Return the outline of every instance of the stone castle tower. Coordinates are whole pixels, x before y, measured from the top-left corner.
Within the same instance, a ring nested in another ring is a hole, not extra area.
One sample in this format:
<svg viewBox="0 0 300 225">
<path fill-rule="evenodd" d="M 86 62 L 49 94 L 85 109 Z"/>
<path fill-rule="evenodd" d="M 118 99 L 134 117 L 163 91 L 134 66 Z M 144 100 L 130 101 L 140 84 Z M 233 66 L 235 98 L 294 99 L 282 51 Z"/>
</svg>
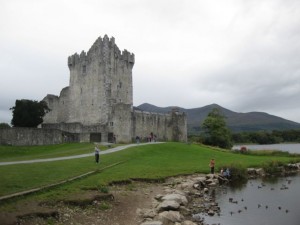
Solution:
<svg viewBox="0 0 300 225">
<path fill-rule="evenodd" d="M 135 60 L 135 55 L 125 50 L 121 52 L 117 46 L 113 37 L 109 39 L 106 34 L 103 38 L 99 37 L 86 54 L 83 50 L 80 55 L 76 53 L 68 58 L 68 66 L 70 70 L 70 81 L 69 86 L 62 89 L 60 96 L 48 95 L 43 99 L 51 110 L 44 118 L 43 128 L 53 128 L 62 130 L 70 133 L 77 134 L 79 141 L 112 141 L 116 138 L 118 142 L 129 142 L 136 136 L 146 136 L 151 133 L 160 134 L 162 139 L 167 140 L 186 140 L 187 133 L 186 128 L 186 116 L 177 112 L 168 114 L 159 114 L 147 113 L 133 110 L 133 98 L 132 71 Z M 176 135 L 171 129 L 176 128 Z M 146 119 L 150 115 L 152 119 Z M 148 127 L 146 130 L 144 126 Z"/>
</svg>

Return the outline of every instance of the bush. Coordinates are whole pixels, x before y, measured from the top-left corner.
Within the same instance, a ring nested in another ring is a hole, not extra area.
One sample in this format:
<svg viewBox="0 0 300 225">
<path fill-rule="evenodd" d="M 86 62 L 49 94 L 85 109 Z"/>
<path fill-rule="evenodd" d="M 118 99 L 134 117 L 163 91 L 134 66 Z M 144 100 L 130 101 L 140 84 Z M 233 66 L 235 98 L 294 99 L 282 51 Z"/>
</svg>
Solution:
<svg viewBox="0 0 300 225">
<path fill-rule="evenodd" d="M 233 163 L 228 165 L 223 166 L 224 169 L 229 168 L 230 172 L 230 179 L 233 181 L 243 180 L 247 179 L 247 168 L 241 165 L 242 164 Z"/>
<path fill-rule="evenodd" d="M 283 170 L 283 168 L 284 164 L 280 162 L 276 161 L 272 161 L 264 163 L 262 167 L 266 173 L 272 175 L 281 173 Z"/>
<path fill-rule="evenodd" d="M 99 186 L 99 188 L 98 188 L 101 193 L 109 193 L 109 188 L 106 186 L 101 186 L 103 185 Z"/>
</svg>

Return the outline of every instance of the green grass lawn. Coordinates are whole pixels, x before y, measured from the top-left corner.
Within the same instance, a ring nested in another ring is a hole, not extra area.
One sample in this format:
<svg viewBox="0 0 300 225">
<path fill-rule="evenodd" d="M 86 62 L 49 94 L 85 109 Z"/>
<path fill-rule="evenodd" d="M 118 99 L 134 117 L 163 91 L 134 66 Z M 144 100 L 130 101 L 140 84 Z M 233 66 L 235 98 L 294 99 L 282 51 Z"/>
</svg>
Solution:
<svg viewBox="0 0 300 225">
<path fill-rule="evenodd" d="M 0 162 L 16 161 L 36 159 L 53 158 L 67 156 L 77 155 L 90 153 L 94 153 L 94 144 L 90 143 L 66 143 L 57 145 L 35 146 L 0 146 Z M 107 150 L 108 148 L 107 146 L 103 146 L 99 145 L 101 150 Z M 114 148 L 118 145 L 113 145 Z"/>
<path fill-rule="evenodd" d="M 209 169 L 208 165 L 211 158 L 215 158 L 216 162 L 216 168 L 233 163 L 237 163 L 247 167 L 256 167 L 265 162 L 274 160 L 284 162 L 288 162 L 292 160 L 300 160 L 300 158 L 281 156 L 263 156 L 235 154 L 229 151 L 211 148 L 200 145 L 189 145 L 182 143 L 161 143 L 163 144 L 146 145 L 129 148 L 119 152 L 103 155 L 101 155 L 101 164 L 95 164 L 93 157 L 60 161 L 29 164 L 24 164 L 0 166 L 1 183 L 0 184 L 0 196 L 9 194 L 34 188 L 64 180 L 87 172 L 103 168 L 116 162 L 125 161 L 125 162 L 85 178 L 61 186 L 55 189 L 55 196 L 65 195 L 69 193 L 81 191 L 84 188 L 93 188 L 105 185 L 112 181 L 126 180 L 132 178 L 138 178 L 155 179 L 182 174 L 203 173 L 208 173 Z M 26 159 L 37 158 L 37 157 L 44 158 L 56 156 L 60 156 L 59 152 L 62 151 L 62 156 L 92 152 L 93 144 L 65 144 L 63 145 L 41 147 L 20 147 L 11 153 L 12 157 L 9 157 L 9 153 L 3 146 L 0 152 L 0 157 L 4 155 L 7 161 L 14 159 L 25 158 L 24 154 L 17 155 L 16 151 L 20 151 L 21 148 L 27 149 Z M 47 194 L 54 195 L 50 190 Z"/>
</svg>

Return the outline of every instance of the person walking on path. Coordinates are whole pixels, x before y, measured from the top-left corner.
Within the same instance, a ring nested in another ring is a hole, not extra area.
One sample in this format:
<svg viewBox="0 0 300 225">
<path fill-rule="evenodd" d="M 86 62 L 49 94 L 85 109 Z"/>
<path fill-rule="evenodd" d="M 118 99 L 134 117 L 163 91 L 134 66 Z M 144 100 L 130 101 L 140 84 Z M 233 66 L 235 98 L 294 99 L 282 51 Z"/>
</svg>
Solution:
<svg viewBox="0 0 300 225">
<path fill-rule="evenodd" d="M 215 160 L 213 159 L 211 159 L 209 165 L 211 173 L 212 174 L 214 174 Z"/>
<path fill-rule="evenodd" d="M 95 147 L 95 162 L 98 163 L 99 163 L 99 160 L 100 150 L 97 144 Z"/>
</svg>

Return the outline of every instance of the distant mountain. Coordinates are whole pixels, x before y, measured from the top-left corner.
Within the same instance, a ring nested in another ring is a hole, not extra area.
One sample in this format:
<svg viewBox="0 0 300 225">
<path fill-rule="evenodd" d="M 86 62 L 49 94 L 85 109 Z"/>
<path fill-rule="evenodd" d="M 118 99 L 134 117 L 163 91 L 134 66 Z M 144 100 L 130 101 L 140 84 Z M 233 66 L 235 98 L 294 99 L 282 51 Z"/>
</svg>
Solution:
<svg viewBox="0 0 300 225">
<path fill-rule="evenodd" d="M 220 106 L 216 104 L 212 104 L 203 107 L 188 109 L 177 107 L 180 112 L 184 112 L 187 114 L 188 126 L 188 133 L 191 134 L 195 133 L 199 133 L 201 130 L 200 126 L 207 116 L 210 111 L 214 108 L 219 108 L 223 114 L 226 118 L 227 127 L 228 126 L 232 132 L 251 131 L 257 131 L 264 130 L 266 131 L 279 130 L 300 129 L 300 124 L 289 120 L 262 112 L 258 112 L 238 113 L 227 109 Z M 164 107 L 159 107 L 146 103 L 144 103 L 134 108 L 144 111 L 159 113 L 166 113 L 171 112 L 174 106 Z"/>
</svg>

